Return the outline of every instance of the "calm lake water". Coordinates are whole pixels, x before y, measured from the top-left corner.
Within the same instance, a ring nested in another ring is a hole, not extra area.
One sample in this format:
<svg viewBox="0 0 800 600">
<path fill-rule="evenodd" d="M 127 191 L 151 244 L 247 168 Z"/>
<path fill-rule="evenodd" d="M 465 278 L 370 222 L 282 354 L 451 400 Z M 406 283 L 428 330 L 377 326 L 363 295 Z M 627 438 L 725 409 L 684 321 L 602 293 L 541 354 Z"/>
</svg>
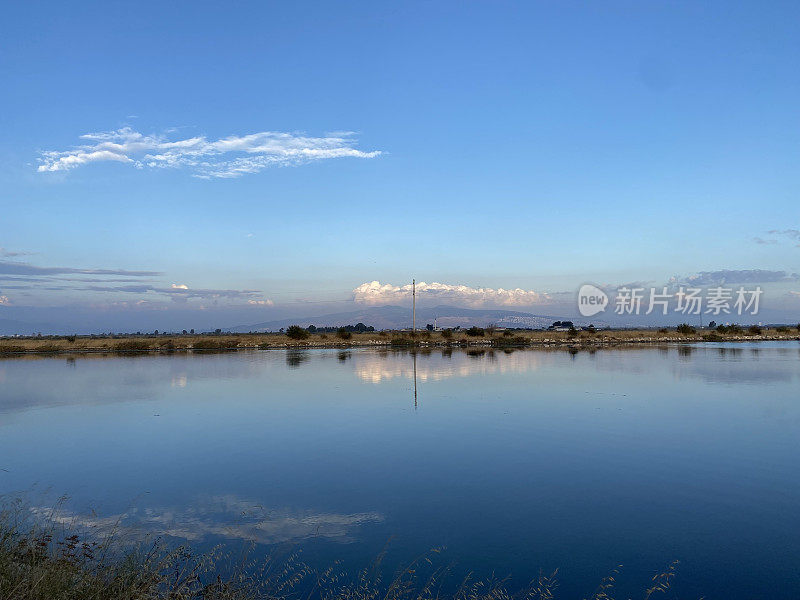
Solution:
<svg viewBox="0 0 800 600">
<path fill-rule="evenodd" d="M 639 597 L 649 577 L 673 559 L 681 559 L 676 588 L 684 598 L 798 598 L 800 592 L 800 347 L 797 342 L 603 350 L 595 353 L 534 350 L 481 352 L 277 351 L 198 355 L 13 359 L 0 362 L 0 493 L 24 492 L 32 499 L 69 494 L 65 515 L 90 527 L 122 518 L 129 536 L 157 533 L 201 545 L 255 539 L 260 545 L 297 544 L 309 562 L 322 566 L 340 558 L 346 565 L 365 566 L 391 537 L 390 557 L 401 563 L 435 546 L 446 546 L 446 561 L 455 561 L 457 573 L 508 575 L 522 585 L 539 571 L 559 568 L 560 597 L 586 597 L 613 567 L 622 563 L 621 590 Z"/>
</svg>

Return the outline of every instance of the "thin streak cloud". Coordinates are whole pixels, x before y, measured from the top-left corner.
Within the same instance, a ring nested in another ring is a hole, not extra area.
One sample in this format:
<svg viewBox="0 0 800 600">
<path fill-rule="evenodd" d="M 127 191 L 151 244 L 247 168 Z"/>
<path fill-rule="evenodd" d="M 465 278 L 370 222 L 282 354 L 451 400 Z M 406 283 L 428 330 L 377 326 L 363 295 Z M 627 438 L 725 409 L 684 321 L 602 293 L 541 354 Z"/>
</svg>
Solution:
<svg viewBox="0 0 800 600">
<path fill-rule="evenodd" d="M 132 277 L 145 277 L 161 275 L 163 273 L 156 271 L 132 271 L 120 269 L 87 269 L 67 267 L 41 267 L 22 262 L 6 261 L 0 260 L 0 274 L 5 275 L 49 275 L 70 274 L 93 275 L 114 275 Z"/>
<path fill-rule="evenodd" d="M 768 232 L 769 234 L 782 236 L 796 243 L 797 246 L 800 247 L 800 229 L 785 229 L 783 230 L 771 230 Z"/>
<path fill-rule="evenodd" d="M 234 299 L 241 298 L 251 298 L 259 296 L 263 293 L 259 290 L 211 289 L 191 289 L 186 286 L 176 286 L 173 284 L 170 288 L 147 285 L 111 286 L 89 286 L 84 289 L 95 292 L 131 293 L 142 294 L 150 292 L 158 294 L 162 294 L 174 298 L 202 298 L 207 299 L 230 298 Z"/>
<path fill-rule="evenodd" d="M 779 270 L 749 269 L 745 270 L 733 270 L 701 271 L 687 277 L 676 276 L 671 279 L 670 284 L 702 286 L 733 284 L 747 284 L 783 282 L 799 280 L 797 274 Z"/>
<path fill-rule="evenodd" d="M 5 257 L 9 258 L 14 257 L 24 256 L 32 254 L 31 252 L 21 251 L 12 251 L 0 246 L 0 257 Z"/>
</svg>

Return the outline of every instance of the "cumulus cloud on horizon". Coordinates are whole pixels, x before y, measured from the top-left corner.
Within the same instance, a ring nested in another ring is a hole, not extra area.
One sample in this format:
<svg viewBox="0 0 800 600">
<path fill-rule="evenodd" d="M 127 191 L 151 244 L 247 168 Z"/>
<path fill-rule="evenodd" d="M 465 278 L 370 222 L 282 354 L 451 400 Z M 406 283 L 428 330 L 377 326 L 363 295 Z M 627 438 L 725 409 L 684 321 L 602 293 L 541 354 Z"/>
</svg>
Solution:
<svg viewBox="0 0 800 600">
<path fill-rule="evenodd" d="M 549 295 L 531 290 L 515 289 L 508 289 L 476 288 L 463 285 L 453 285 L 435 282 L 430 283 L 420 282 L 416 284 L 417 300 L 453 301 L 475 307 L 492 306 L 529 306 L 550 301 Z M 356 302 L 372 305 L 391 304 L 401 302 L 407 302 L 412 292 L 412 284 L 397 286 L 390 284 L 383 284 L 378 281 L 364 282 L 353 290 L 353 298 Z"/>
<path fill-rule="evenodd" d="M 246 174 L 256 173 L 271 166 L 294 166 L 327 159 L 347 157 L 372 158 L 381 155 L 380 151 L 362 151 L 354 148 L 356 141 L 352 132 L 335 132 L 318 138 L 297 133 L 275 132 L 267 131 L 238 136 L 234 135 L 214 140 L 201 136 L 173 140 L 162 134 L 145 135 L 126 126 L 118 130 L 85 134 L 79 137 L 84 143 L 65 151 L 45 151 L 41 153 L 37 171 L 42 172 L 66 171 L 95 162 L 114 162 L 125 163 L 138 168 L 187 168 L 198 178 L 234 178 Z"/>
</svg>

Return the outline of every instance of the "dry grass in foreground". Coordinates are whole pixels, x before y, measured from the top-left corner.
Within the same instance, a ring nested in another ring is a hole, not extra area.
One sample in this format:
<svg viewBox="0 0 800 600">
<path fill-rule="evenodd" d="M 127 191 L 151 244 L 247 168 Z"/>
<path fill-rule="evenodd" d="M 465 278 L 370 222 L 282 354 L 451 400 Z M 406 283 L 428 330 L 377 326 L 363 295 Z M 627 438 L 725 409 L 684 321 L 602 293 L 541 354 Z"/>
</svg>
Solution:
<svg viewBox="0 0 800 600">
<path fill-rule="evenodd" d="M 33 521 L 21 502 L 16 502 L 0 510 L 0 600 L 411 600 L 550 600 L 556 597 L 557 583 L 556 574 L 541 575 L 521 590 L 509 591 L 506 579 L 475 580 L 468 575 L 458 586 L 445 585 L 450 568 L 435 566 L 434 559 L 439 550 L 432 550 L 388 577 L 383 577 L 385 551 L 367 569 L 348 575 L 337 565 L 321 571 L 315 570 L 293 556 L 256 561 L 249 558 L 247 550 L 239 555 L 218 550 L 198 554 L 187 547 L 170 549 L 158 542 L 131 550 L 110 535 L 101 540 L 81 536 L 63 526 Z M 641 592 L 644 600 L 670 590 L 677 566 L 677 560 L 653 578 L 649 587 Z M 593 600 L 612 600 L 618 569 L 603 580 L 589 597 Z"/>
</svg>

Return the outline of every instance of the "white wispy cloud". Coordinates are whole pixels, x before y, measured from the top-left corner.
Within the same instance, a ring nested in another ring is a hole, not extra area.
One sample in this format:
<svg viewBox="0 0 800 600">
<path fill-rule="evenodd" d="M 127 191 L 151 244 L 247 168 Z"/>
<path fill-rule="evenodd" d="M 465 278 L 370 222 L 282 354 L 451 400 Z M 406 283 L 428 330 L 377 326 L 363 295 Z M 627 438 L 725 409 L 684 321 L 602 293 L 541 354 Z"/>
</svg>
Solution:
<svg viewBox="0 0 800 600">
<path fill-rule="evenodd" d="M 322 160 L 345 157 L 372 158 L 381 155 L 380 151 L 361 151 L 354 147 L 356 141 L 352 132 L 336 132 L 320 137 L 312 137 L 301 134 L 269 131 L 210 140 L 203 135 L 181 139 L 171 139 L 165 134 L 146 135 L 127 127 L 112 131 L 91 133 L 80 136 L 84 143 L 66 151 L 44 151 L 39 158 L 38 172 L 64 171 L 95 162 L 115 162 L 126 163 L 138 168 L 187 168 L 196 176 L 203 178 L 234 178 L 246 174 L 255 173 L 272 166 L 294 166 Z"/>
<path fill-rule="evenodd" d="M 549 302 L 549 295 L 531 290 L 515 289 L 508 289 L 476 288 L 463 285 L 453 285 L 435 282 L 430 283 L 420 282 L 416 284 L 416 292 L 419 300 L 454 301 L 471 306 L 528 306 Z M 400 286 L 373 281 L 361 284 L 353 290 L 354 301 L 371 305 L 390 304 L 401 302 L 407 302 L 411 296 L 412 288 L 411 284 Z"/>
</svg>

